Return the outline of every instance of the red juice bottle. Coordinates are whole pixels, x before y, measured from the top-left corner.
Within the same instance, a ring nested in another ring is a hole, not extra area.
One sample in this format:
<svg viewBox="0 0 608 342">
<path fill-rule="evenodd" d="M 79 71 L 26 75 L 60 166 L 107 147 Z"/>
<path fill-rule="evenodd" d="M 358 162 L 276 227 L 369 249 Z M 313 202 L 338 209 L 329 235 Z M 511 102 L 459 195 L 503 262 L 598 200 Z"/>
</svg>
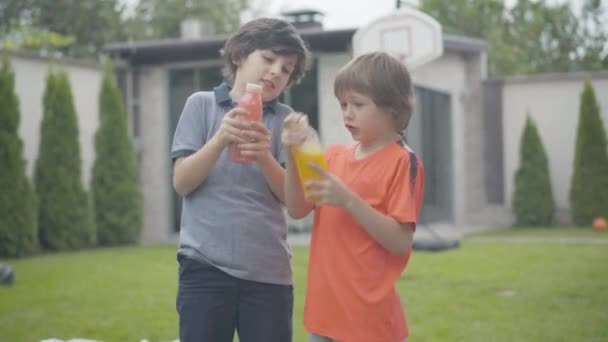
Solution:
<svg viewBox="0 0 608 342">
<path fill-rule="evenodd" d="M 245 93 L 238 103 L 238 107 L 242 108 L 248 112 L 248 115 L 239 116 L 239 120 L 252 121 L 262 121 L 262 100 L 261 98 L 262 86 L 254 83 L 247 83 Z M 240 150 L 236 144 L 232 144 L 229 148 L 230 161 L 245 164 L 250 164 L 253 160 L 253 158 L 244 156 L 241 155 Z"/>
</svg>

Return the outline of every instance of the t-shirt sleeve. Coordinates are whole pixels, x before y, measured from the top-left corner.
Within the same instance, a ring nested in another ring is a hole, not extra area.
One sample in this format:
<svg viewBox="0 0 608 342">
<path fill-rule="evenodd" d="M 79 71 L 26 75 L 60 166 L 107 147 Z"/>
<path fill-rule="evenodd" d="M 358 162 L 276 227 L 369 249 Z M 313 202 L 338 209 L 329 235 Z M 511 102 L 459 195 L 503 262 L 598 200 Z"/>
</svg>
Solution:
<svg viewBox="0 0 608 342">
<path fill-rule="evenodd" d="M 191 95 L 187 100 L 181 114 L 174 134 L 171 152 L 171 157 L 174 162 L 178 158 L 188 156 L 194 153 L 202 147 L 206 141 L 207 129 L 204 117 L 205 113 L 203 107 L 204 103 L 201 93 Z"/>
<path fill-rule="evenodd" d="M 330 145 L 326 150 L 324 154 L 326 162 L 327 162 L 328 166 L 330 166 L 334 160 L 336 155 L 339 153 L 341 145 Z"/>
<path fill-rule="evenodd" d="M 413 223 L 415 228 L 418 220 L 423 200 L 424 180 L 424 169 L 420 160 L 411 152 L 409 158 L 402 158 L 399 162 L 394 174 L 387 198 L 387 214 L 401 224 L 408 223 Z"/>
</svg>

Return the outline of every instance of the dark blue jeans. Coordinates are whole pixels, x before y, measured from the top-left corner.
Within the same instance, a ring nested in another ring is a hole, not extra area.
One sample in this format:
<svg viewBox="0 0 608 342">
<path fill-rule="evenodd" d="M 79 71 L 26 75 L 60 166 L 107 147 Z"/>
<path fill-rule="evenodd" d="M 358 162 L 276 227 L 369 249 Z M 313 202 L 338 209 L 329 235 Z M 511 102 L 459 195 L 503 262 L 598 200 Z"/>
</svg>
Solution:
<svg viewBox="0 0 608 342">
<path fill-rule="evenodd" d="M 236 329 L 240 342 L 291 342 L 292 335 L 293 286 L 260 283 L 239 279 L 231 276 L 213 266 L 202 263 L 178 254 L 179 270 L 179 279 L 176 305 L 179 316 L 180 342 L 232 342 Z"/>
</svg>

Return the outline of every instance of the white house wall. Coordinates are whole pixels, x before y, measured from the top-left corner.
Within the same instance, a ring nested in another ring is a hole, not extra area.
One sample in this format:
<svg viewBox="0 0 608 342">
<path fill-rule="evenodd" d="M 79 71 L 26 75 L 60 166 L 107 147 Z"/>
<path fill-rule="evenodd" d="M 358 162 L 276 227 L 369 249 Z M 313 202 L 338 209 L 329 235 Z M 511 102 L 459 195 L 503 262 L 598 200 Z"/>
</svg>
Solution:
<svg viewBox="0 0 608 342">
<path fill-rule="evenodd" d="M 349 54 L 343 53 L 335 53 L 331 54 L 317 54 L 318 80 L 318 102 L 319 100 L 318 114 L 320 137 L 324 145 L 327 146 L 334 144 L 343 144 L 353 142 L 350 134 L 344 126 L 341 110 L 338 102 L 334 95 L 334 80 L 338 72 L 351 58 Z"/>
<path fill-rule="evenodd" d="M 38 156 L 43 109 L 42 102 L 50 63 L 49 59 L 27 56 L 15 55 L 10 58 L 15 76 L 15 90 L 19 99 L 20 113 L 20 121 L 19 132 L 24 144 L 24 155 L 27 165 L 27 172 L 30 177 L 33 175 L 35 162 Z M 95 157 L 94 137 L 98 124 L 98 100 L 103 74 L 102 68 L 92 65 L 66 63 L 55 65 L 56 69 L 60 67 L 66 71 L 70 81 L 74 104 L 78 117 L 80 150 L 82 163 L 82 174 L 84 185 L 88 190 L 91 177 L 91 172 Z"/>
<path fill-rule="evenodd" d="M 569 200 L 569 195 L 575 149 L 576 134 L 578 123 L 580 100 L 584 79 L 589 75 L 577 74 L 530 76 L 505 80 L 503 91 L 503 122 L 505 197 L 507 206 L 511 207 L 514 185 L 514 175 L 519 165 L 519 151 L 521 135 L 524 127 L 527 113 L 529 113 L 537 125 L 540 135 L 548 156 L 551 180 L 557 211 L 557 218 L 560 223 L 570 223 Z M 594 87 L 596 97 L 599 103 L 604 125 L 608 132 L 608 72 L 594 74 L 592 83 Z"/>
<path fill-rule="evenodd" d="M 141 135 L 139 144 L 141 153 L 140 168 L 141 181 L 144 200 L 144 228 L 142 234 L 142 243 L 149 243 L 166 241 L 173 231 L 171 224 L 172 202 L 171 190 L 172 191 L 169 153 L 171 140 L 169 130 L 168 80 L 166 68 L 157 66 L 139 68 L 140 81 L 140 129 Z"/>
</svg>

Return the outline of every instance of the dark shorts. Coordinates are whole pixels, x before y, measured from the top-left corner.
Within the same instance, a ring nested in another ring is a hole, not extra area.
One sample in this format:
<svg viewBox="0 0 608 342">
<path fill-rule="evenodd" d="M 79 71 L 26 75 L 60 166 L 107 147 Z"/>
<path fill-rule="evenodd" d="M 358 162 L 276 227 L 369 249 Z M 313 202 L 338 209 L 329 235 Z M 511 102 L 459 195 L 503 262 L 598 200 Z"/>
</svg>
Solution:
<svg viewBox="0 0 608 342">
<path fill-rule="evenodd" d="M 213 266 L 202 263 L 178 254 L 179 270 L 178 292 L 176 304 L 179 318 L 180 342 L 232 342 L 236 330 L 238 334 L 240 342 L 291 342 L 292 335 L 293 287 L 289 285 L 277 285 L 261 283 L 239 279 L 231 276 Z"/>
</svg>

